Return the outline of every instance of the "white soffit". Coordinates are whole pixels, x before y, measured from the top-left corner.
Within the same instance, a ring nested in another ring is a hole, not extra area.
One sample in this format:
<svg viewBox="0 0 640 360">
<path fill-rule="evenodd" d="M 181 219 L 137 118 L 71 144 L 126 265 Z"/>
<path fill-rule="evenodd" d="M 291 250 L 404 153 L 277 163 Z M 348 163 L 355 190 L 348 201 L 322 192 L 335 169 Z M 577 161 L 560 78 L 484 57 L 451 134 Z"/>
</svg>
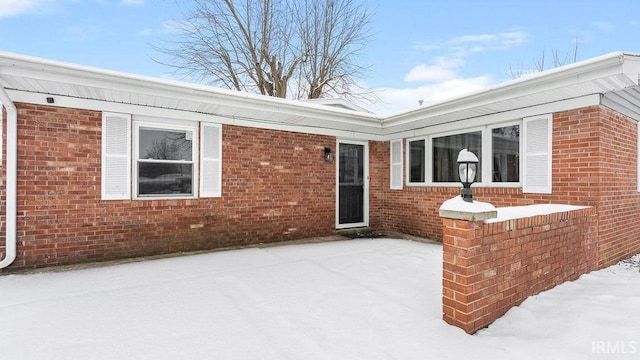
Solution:
<svg viewBox="0 0 640 360">
<path fill-rule="evenodd" d="M 303 128 L 324 129 L 372 134 L 374 138 L 455 121 L 469 119 L 578 98 L 594 94 L 605 94 L 603 101 L 609 106 L 622 109 L 637 119 L 640 114 L 638 107 L 638 75 L 640 71 L 640 56 L 630 54 L 614 53 L 532 75 L 474 93 L 387 117 L 383 117 L 360 111 L 325 105 L 322 101 L 314 102 L 294 101 L 163 79 L 159 79 L 0 52 L 0 84 L 10 95 L 27 102 L 44 103 L 46 96 L 59 96 L 73 99 L 103 102 L 217 116 L 237 121 Z"/>
<path fill-rule="evenodd" d="M 395 132 L 404 131 L 414 128 L 481 116 L 577 98 L 594 94 L 604 94 L 609 92 L 638 87 L 638 75 L 640 71 L 640 56 L 620 53 L 610 54 L 525 77 L 474 93 L 465 95 L 392 116 L 384 120 L 385 129 Z"/>
<path fill-rule="evenodd" d="M 100 101 L 198 113 L 244 120 L 255 120 L 261 122 L 268 122 L 353 131 L 367 128 L 372 133 L 382 133 L 381 118 L 372 114 L 356 112 L 352 110 L 331 107 L 320 104 L 306 103 L 264 96 L 169 80 L 153 78 L 86 67 L 0 52 L 0 85 L 10 93 L 24 99 L 31 97 L 36 101 L 42 102 L 46 96 L 61 96 L 71 98 Z"/>
<path fill-rule="evenodd" d="M 602 105 L 610 108 L 635 120 L 640 122 L 640 87 L 637 86 L 617 91 L 609 92 L 603 95 L 601 103 Z"/>
</svg>

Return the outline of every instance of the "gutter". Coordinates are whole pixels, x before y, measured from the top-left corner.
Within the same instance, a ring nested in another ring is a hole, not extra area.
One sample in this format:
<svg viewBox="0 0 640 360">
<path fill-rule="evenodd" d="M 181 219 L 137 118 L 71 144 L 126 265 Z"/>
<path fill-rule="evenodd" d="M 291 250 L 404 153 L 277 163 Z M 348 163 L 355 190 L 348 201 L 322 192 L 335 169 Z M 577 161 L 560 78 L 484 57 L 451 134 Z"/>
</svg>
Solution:
<svg viewBox="0 0 640 360">
<path fill-rule="evenodd" d="M 69 63 L 10 53 L 0 51 L 0 76 L 5 75 L 23 77 L 76 86 L 100 89 L 111 92 L 128 92 L 153 96 L 175 100 L 181 100 L 199 102 L 198 107 L 206 114 L 224 116 L 231 118 L 241 109 L 251 110 L 251 117 L 269 123 L 274 123 L 273 116 L 289 116 L 281 124 L 296 124 L 302 119 L 310 119 L 314 127 L 322 125 L 323 121 L 330 121 L 380 129 L 383 117 L 374 114 L 333 107 L 311 102 L 290 100 L 249 93 L 168 79 L 163 79 Z M 91 100 L 114 101 L 94 96 L 88 96 Z M 55 94 L 50 90 L 45 90 L 41 93 Z M 69 96 L 69 94 L 57 93 L 58 96 Z M 185 110 L 172 105 L 174 110 Z M 148 106 L 140 103 L 137 105 Z"/>
<path fill-rule="evenodd" d="M 574 85 L 620 76 L 627 80 L 622 83 L 612 80 L 612 85 L 601 91 L 614 91 L 637 85 L 638 81 L 637 75 L 640 70 L 640 62 L 631 60 L 640 56 L 619 52 L 615 52 L 586 60 L 528 75 L 473 92 L 430 104 L 387 117 L 384 123 L 386 128 L 413 122 L 418 119 L 437 116 L 475 107 L 479 108 L 490 104 L 519 97 L 526 97 L 544 90 L 554 90 Z M 577 97 L 594 94 L 591 90 L 578 94 L 574 94 L 569 97 Z M 631 65 L 632 61 L 636 65 Z"/>
<path fill-rule="evenodd" d="M 5 258 L 0 261 L 0 270 L 13 263 L 16 258 L 17 250 L 16 227 L 17 217 L 17 109 L 9 97 L 4 88 L 0 84 L 0 101 L 6 109 L 7 114 L 6 125 L 7 132 L 6 151 L 6 186 L 5 190 L 6 202 L 6 225 L 5 248 Z"/>
</svg>

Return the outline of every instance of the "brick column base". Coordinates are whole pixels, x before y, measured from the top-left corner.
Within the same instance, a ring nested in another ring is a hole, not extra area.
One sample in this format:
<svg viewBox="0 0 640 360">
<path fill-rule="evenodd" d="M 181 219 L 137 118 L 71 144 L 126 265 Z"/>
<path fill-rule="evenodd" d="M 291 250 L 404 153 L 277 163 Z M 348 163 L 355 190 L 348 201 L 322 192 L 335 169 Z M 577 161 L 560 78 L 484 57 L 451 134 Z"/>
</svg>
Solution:
<svg viewBox="0 0 640 360">
<path fill-rule="evenodd" d="M 486 324 L 482 320 L 483 314 L 474 308 L 474 301 L 482 297 L 482 294 L 476 291 L 479 276 L 475 267 L 481 260 L 480 254 L 476 254 L 482 242 L 483 226 L 483 221 L 472 221 L 449 219 L 444 218 L 443 223 L 443 296 L 443 321 L 462 329 L 471 334 Z"/>
</svg>

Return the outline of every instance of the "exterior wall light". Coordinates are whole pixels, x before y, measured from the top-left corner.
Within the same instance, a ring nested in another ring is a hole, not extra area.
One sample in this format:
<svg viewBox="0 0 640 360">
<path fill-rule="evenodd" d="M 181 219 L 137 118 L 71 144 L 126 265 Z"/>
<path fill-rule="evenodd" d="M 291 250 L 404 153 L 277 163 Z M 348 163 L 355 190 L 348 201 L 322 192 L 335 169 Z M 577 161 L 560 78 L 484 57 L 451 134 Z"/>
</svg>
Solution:
<svg viewBox="0 0 640 360">
<path fill-rule="evenodd" d="M 325 162 L 331 163 L 332 162 L 334 158 L 334 154 L 333 153 L 329 147 L 325 147 L 324 150 L 324 158 Z"/>
<path fill-rule="evenodd" d="M 460 180 L 463 186 L 460 193 L 463 200 L 467 202 L 473 202 L 473 198 L 471 186 L 475 181 L 476 174 L 479 161 L 476 155 L 466 149 L 462 149 L 459 153 L 457 160 L 459 168 L 459 174 Z"/>
</svg>

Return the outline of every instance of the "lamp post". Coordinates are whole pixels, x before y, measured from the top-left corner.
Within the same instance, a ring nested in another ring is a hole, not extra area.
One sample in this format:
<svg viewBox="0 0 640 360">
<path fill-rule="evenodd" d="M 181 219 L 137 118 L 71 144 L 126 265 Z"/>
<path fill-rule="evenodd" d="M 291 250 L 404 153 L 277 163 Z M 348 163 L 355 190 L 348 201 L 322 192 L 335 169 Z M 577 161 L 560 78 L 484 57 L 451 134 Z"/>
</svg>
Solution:
<svg viewBox="0 0 640 360">
<path fill-rule="evenodd" d="M 459 153 L 457 161 L 459 169 L 459 174 L 460 180 L 463 186 L 460 193 L 463 200 L 467 202 L 473 202 L 473 196 L 471 186 L 475 181 L 476 174 L 479 161 L 476 155 L 466 149 L 462 149 Z"/>
</svg>

